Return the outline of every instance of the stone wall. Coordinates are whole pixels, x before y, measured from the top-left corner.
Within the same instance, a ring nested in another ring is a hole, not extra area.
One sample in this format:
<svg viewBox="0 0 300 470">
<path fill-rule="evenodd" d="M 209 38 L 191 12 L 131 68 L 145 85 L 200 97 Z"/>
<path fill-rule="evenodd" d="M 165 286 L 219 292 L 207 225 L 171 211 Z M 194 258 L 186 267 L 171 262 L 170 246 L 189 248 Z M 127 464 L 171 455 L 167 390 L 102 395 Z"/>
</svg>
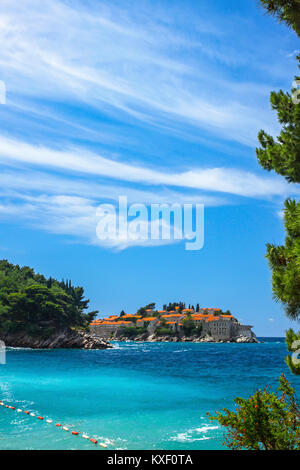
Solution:
<svg viewBox="0 0 300 470">
<path fill-rule="evenodd" d="M 253 334 L 252 329 L 251 331 L 252 326 L 248 325 L 243 325 L 239 323 L 237 323 L 234 325 L 233 332 L 233 336 L 235 337 L 242 336 L 252 338 Z"/>
<path fill-rule="evenodd" d="M 91 333 L 101 338 L 110 338 L 112 334 L 114 334 L 121 331 L 124 326 L 116 324 L 111 325 L 103 324 L 92 326 L 90 328 Z M 130 322 L 131 323 L 125 326 L 127 327 L 134 326 L 134 322 Z"/>
<path fill-rule="evenodd" d="M 233 325 L 234 325 L 233 321 L 225 319 L 217 319 L 219 320 L 209 321 L 205 321 L 202 323 L 203 327 L 202 332 L 203 336 L 208 335 L 212 337 L 217 340 L 229 340 L 232 338 L 233 332 Z"/>
</svg>

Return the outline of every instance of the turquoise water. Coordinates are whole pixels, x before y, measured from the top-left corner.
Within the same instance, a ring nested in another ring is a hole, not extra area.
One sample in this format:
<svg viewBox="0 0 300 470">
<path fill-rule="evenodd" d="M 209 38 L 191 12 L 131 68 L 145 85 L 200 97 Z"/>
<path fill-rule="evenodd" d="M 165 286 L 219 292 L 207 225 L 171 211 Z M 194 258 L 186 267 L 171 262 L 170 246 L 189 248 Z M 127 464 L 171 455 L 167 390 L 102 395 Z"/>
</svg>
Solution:
<svg viewBox="0 0 300 470">
<path fill-rule="evenodd" d="M 85 433 L 107 443 L 109 449 L 222 449 L 222 430 L 207 418 L 206 413 L 226 407 L 232 407 L 232 400 L 237 395 L 246 397 L 258 387 L 267 384 L 275 389 L 278 377 L 283 370 L 300 393 L 300 379 L 290 375 L 284 363 L 286 349 L 282 339 L 268 339 L 264 344 L 205 344 L 183 343 L 114 343 L 115 349 L 100 351 L 68 350 L 45 350 L 11 349 L 7 352 L 7 365 L 0 365 L 0 398 L 8 404 L 31 411 Z M 74 436 L 46 422 L 0 406 L 0 449 L 101 449 L 78 436 Z"/>
</svg>

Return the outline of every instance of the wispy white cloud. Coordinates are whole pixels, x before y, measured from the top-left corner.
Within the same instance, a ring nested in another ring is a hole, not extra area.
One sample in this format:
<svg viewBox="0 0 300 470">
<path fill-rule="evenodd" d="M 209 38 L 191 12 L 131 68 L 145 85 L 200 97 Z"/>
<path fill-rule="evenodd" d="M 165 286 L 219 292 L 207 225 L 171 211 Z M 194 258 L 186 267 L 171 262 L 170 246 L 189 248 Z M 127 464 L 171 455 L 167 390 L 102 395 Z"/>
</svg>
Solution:
<svg viewBox="0 0 300 470">
<path fill-rule="evenodd" d="M 163 186 L 158 189 L 152 190 L 146 188 L 140 189 L 130 186 L 120 185 L 113 185 L 106 182 L 97 183 L 83 179 L 66 177 L 29 170 L 11 169 L 5 170 L 0 174 L 0 196 L 19 199 L 19 195 L 30 194 L 39 194 L 75 196 L 86 198 L 91 198 L 96 201 L 110 200 L 117 201 L 120 195 L 126 195 L 130 203 L 143 203 L 149 205 L 153 203 L 166 203 L 170 204 L 177 203 L 181 204 L 190 203 L 198 203 L 207 206 L 220 206 L 230 203 L 226 197 L 213 195 L 202 192 L 183 192 L 179 190 L 174 190 Z"/>
<path fill-rule="evenodd" d="M 297 50 L 295 50 L 287 55 L 287 57 L 292 58 L 290 57 L 295 57 L 298 53 L 299 55 L 299 49 Z"/>
<path fill-rule="evenodd" d="M 280 179 L 261 177 L 249 172 L 227 168 L 195 168 L 179 172 L 167 172 L 160 169 L 153 169 L 127 162 L 110 159 L 94 153 L 75 149 L 58 150 L 40 146 L 36 146 L 23 142 L 0 137 L 0 159 L 4 162 L 18 162 L 36 165 L 41 167 L 58 169 L 64 171 L 103 177 L 129 182 L 137 182 L 149 185 L 161 185 L 210 191 L 250 197 L 265 197 L 288 194 L 289 190 L 288 184 Z"/>
<path fill-rule="evenodd" d="M 256 142 L 257 131 L 262 127 L 274 134 L 276 126 L 267 105 L 270 86 L 268 80 L 257 79 L 255 74 L 238 73 L 238 69 L 253 62 L 253 50 L 244 44 L 243 49 L 230 38 L 232 24 L 221 25 L 222 18 L 210 20 L 173 5 L 167 12 L 163 3 L 135 2 L 130 9 L 117 2 L 44 0 L 42 9 L 38 0 L 2 0 L 0 7 L 0 77 L 7 85 L 7 104 L 4 109 L 0 139 L 0 160 L 7 168 L 0 173 L 0 218 L 11 218 L 50 232 L 68 235 L 89 243 L 100 243 L 95 238 L 95 209 L 102 200 L 116 200 L 120 194 L 127 195 L 129 202 L 160 203 L 174 203 L 198 202 L 210 206 L 232 203 L 238 196 L 267 199 L 289 194 L 291 188 L 281 179 L 245 170 L 247 162 L 234 169 L 230 157 L 245 154 Z M 190 158 L 187 164 L 178 163 L 177 156 L 152 155 L 149 148 L 146 162 L 140 146 L 144 136 L 136 130 L 147 128 L 158 136 L 161 131 L 165 134 L 212 146 L 228 156 L 228 163 L 212 164 L 209 159 Z M 255 65 L 261 69 L 256 46 Z M 128 148 L 122 153 L 121 143 Z M 135 132 L 128 132 L 133 123 Z"/>
<path fill-rule="evenodd" d="M 6 46 L 1 48 L 0 61 L 8 87 L 8 97 L 17 93 L 30 99 L 41 98 L 69 101 L 78 100 L 105 112 L 123 112 L 142 122 L 165 128 L 188 126 L 196 132 L 200 129 L 211 132 L 225 139 L 235 140 L 251 146 L 256 142 L 257 129 L 263 127 L 270 131 L 270 113 L 266 108 L 268 97 L 257 99 L 257 91 L 267 89 L 266 85 L 249 80 L 242 87 L 239 81 L 223 77 L 210 61 L 201 59 L 201 51 L 209 52 L 209 46 L 191 38 L 186 32 L 174 32 L 171 25 L 148 17 L 141 7 L 138 16 L 134 10 L 130 15 L 120 7 L 116 8 L 105 3 L 93 3 L 93 12 L 82 2 L 65 3 L 57 0 L 44 0 L 42 12 L 38 1 L 25 0 L 16 7 L 13 2 L 3 1 L 0 10 L 0 42 Z M 211 24 L 211 34 L 217 35 L 217 29 Z M 191 52 L 195 48 L 198 59 Z M 236 50 L 230 54 L 239 56 Z"/>
</svg>

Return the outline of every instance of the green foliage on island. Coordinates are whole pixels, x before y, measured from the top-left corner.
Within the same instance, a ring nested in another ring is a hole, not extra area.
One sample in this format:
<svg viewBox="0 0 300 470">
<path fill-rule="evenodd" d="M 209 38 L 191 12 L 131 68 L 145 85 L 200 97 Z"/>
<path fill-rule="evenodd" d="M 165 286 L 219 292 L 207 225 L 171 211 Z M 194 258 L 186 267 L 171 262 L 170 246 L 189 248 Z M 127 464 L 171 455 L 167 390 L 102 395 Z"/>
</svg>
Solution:
<svg viewBox="0 0 300 470">
<path fill-rule="evenodd" d="M 300 411 L 296 401 L 294 390 L 283 375 L 279 378 L 280 384 L 278 390 L 281 394 L 281 396 L 266 389 L 262 390 L 259 389 L 255 391 L 254 395 L 247 399 L 239 398 L 235 398 L 235 403 L 238 405 L 234 411 L 223 408 L 223 415 L 220 411 L 216 416 L 210 416 L 210 420 L 216 420 L 225 427 L 227 428 L 227 434 L 225 440 L 226 445 L 233 450 L 300 450 L 300 429 L 299 425 Z"/>
<path fill-rule="evenodd" d="M 126 327 L 122 328 L 122 335 L 124 335 L 124 336 L 132 339 L 139 335 L 147 333 L 147 331 L 146 327 L 141 327 L 129 326 L 131 327 Z"/>
<path fill-rule="evenodd" d="M 183 302 L 169 302 L 169 304 L 164 304 L 163 306 L 163 310 L 170 311 L 176 310 L 174 309 L 177 307 L 179 307 L 179 311 L 181 311 L 186 308 L 185 303 Z"/>
<path fill-rule="evenodd" d="M 153 303 L 150 303 L 143 307 L 140 307 L 137 312 L 138 315 L 147 316 L 148 314 L 147 310 L 152 309 L 150 310 L 154 309 L 153 310 L 155 309 L 155 305 L 157 304 Z"/>
<path fill-rule="evenodd" d="M 187 317 L 182 320 L 184 334 L 188 336 L 192 334 L 192 332 L 196 327 L 195 323 L 192 319 L 191 316 L 188 315 Z"/>
<path fill-rule="evenodd" d="M 97 311 L 85 313 L 88 308 L 89 300 L 84 298 L 84 288 L 77 286 L 73 286 L 70 281 L 59 281 L 50 277 L 48 279 L 27 266 L 22 267 L 10 263 L 6 260 L 0 260 L 0 331 L 4 333 L 11 333 L 21 331 L 33 336 L 38 336 L 46 338 L 56 331 L 68 328 L 79 328 L 88 329 L 88 325 L 94 318 Z"/>
<path fill-rule="evenodd" d="M 185 319 L 182 320 L 184 334 L 187 336 L 201 336 L 202 331 L 202 327 L 200 324 L 198 327 L 189 314 Z"/>
<path fill-rule="evenodd" d="M 217 315 L 232 315 L 231 311 L 230 310 L 226 310 L 225 312 L 221 310 L 220 312 L 214 314 Z"/>
<path fill-rule="evenodd" d="M 175 336 L 176 333 L 169 328 L 170 327 L 164 326 L 160 326 L 162 327 L 157 328 L 155 334 L 156 332 L 157 336 Z"/>
</svg>

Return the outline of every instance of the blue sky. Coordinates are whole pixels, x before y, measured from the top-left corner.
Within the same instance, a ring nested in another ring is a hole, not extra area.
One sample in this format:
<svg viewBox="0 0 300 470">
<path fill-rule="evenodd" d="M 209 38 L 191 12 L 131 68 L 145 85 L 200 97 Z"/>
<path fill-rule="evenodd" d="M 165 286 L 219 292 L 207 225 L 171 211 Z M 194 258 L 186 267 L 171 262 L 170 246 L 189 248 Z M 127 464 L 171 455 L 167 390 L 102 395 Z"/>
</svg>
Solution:
<svg viewBox="0 0 300 470">
<path fill-rule="evenodd" d="M 290 325 L 279 306 L 272 300 L 269 270 L 264 255 L 266 242 L 282 243 L 283 233 L 280 213 L 285 197 L 299 194 L 299 189 L 286 183 L 284 179 L 261 169 L 256 160 L 257 133 L 262 128 L 274 134 L 280 130 L 269 105 L 269 94 L 272 89 L 289 90 L 297 70 L 295 57 L 299 42 L 296 35 L 267 16 L 254 0 L 200 1 L 73 1 L 44 0 L 42 5 L 36 0 L 10 1 L 2 0 L 0 7 L 0 79 L 6 83 L 6 105 L 0 105 L 0 223 L 0 256 L 20 265 L 28 264 L 44 274 L 60 278 L 71 278 L 73 282 L 84 286 L 93 308 L 98 308 L 103 316 L 123 310 L 132 312 L 140 306 L 153 301 L 159 305 L 174 300 L 231 310 L 243 322 L 254 325 L 257 335 L 280 336 Z M 147 243 L 123 247 L 104 243 L 96 238 L 96 207 L 103 202 L 115 203 L 119 195 L 127 195 L 129 203 L 205 203 L 205 244 L 201 251 L 186 251 L 183 243 Z"/>
</svg>

